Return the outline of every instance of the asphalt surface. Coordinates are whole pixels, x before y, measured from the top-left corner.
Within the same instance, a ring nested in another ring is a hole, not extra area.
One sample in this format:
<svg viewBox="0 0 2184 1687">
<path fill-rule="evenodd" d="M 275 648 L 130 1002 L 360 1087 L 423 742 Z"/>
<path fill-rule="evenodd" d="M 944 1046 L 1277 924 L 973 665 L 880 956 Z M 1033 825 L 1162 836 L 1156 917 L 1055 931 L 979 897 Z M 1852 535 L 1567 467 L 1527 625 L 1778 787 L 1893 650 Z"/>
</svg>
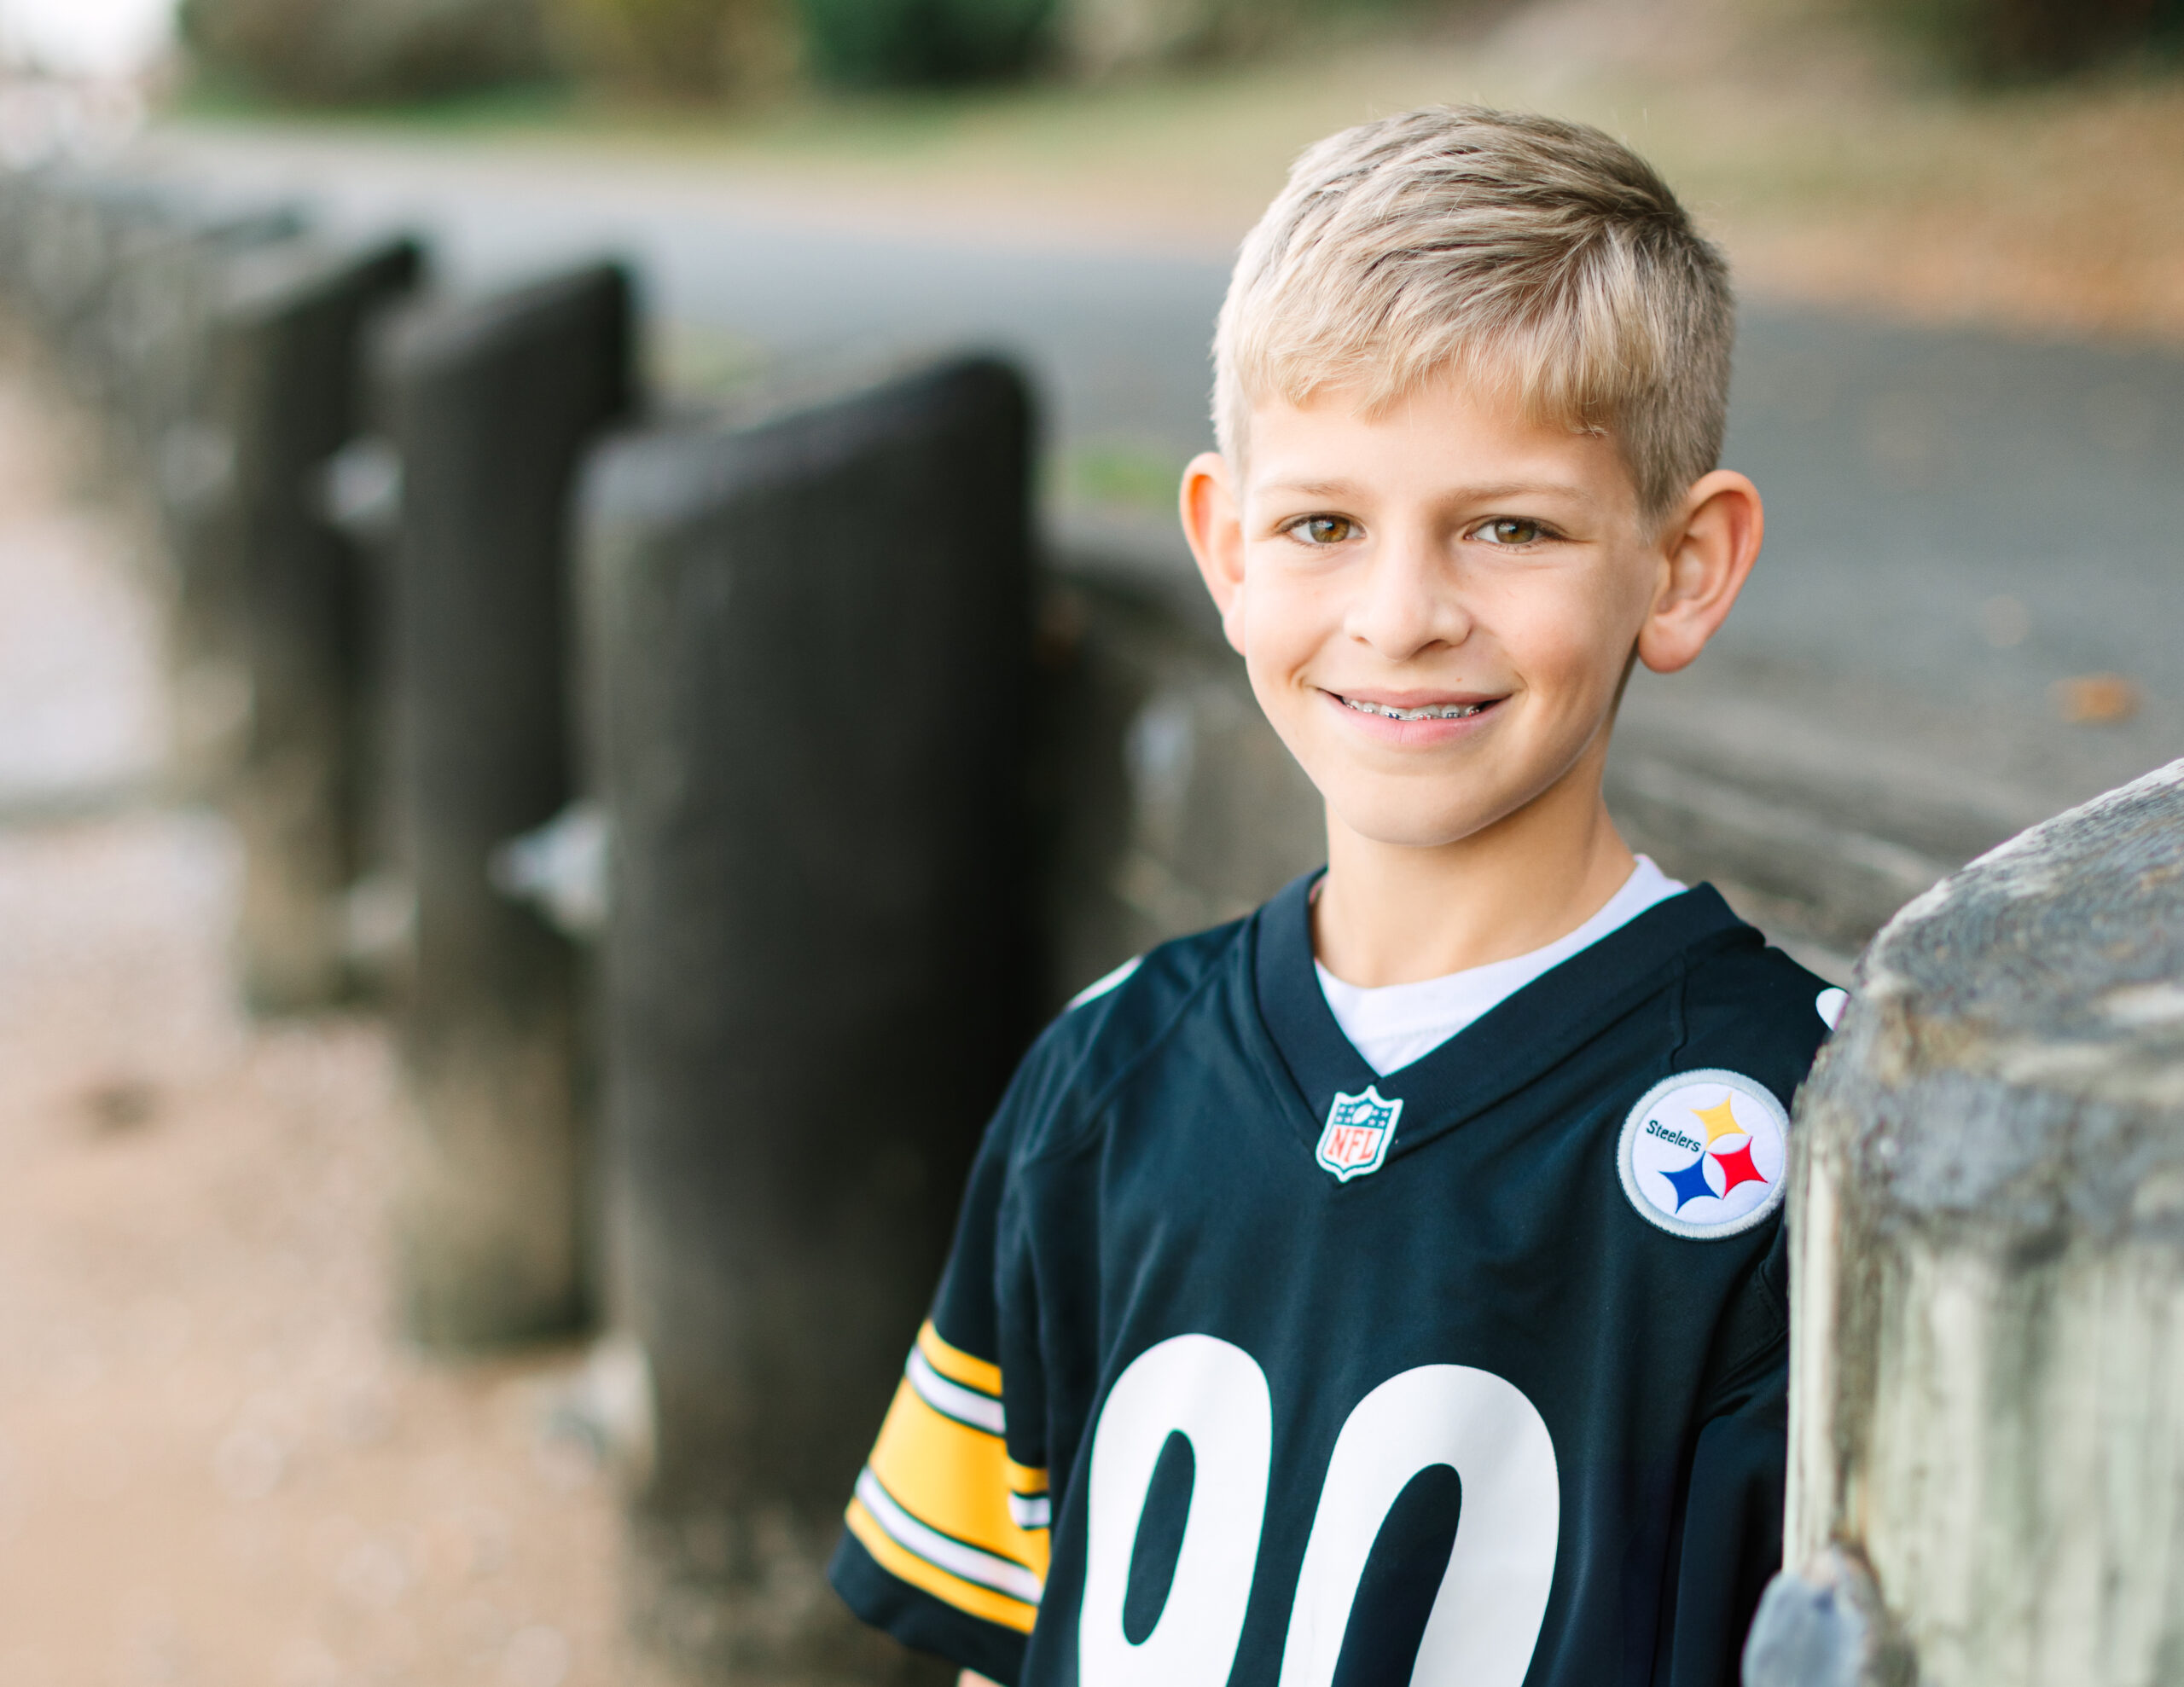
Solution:
<svg viewBox="0 0 2184 1687">
<path fill-rule="evenodd" d="M 1891 760 L 1896 787 L 1944 786 L 1986 817 L 1961 834 L 2001 833 L 2184 753 L 2184 357 L 2149 349 L 2039 343 L 1821 315 L 1761 300 L 1745 309 L 1728 462 L 1754 475 L 1769 499 L 1770 532 L 1763 565 L 1725 634 L 1692 675 L 1634 692 L 1635 720 L 1698 724 L 1751 704 L 1825 763 L 1833 740 L 1845 766 Z M 1118 249 L 1113 239 L 966 206 L 935 212 L 885 204 L 802 203 L 673 163 L 592 161 L 385 140 L 195 133 L 160 138 L 164 163 L 236 195 L 300 194 L 342 230 L 412 225 L 431 235 L 450 285 L 479 288 L 602 252 L 635 259 L 654 311 L 770 357 L 826 362 L 967 342 L 1014 352 L 1045 394 L 1050 438 L 1063 450 L 1124 441 L 1132 451 L 1182 457 L 1205 443 L 1206 345 L 1227 271 L 1223 253 Z M 2129 683 L 2092 694 L 2125 718 L 2071 722 L 2071 680 L 2112 673 Z"/>
</svg>

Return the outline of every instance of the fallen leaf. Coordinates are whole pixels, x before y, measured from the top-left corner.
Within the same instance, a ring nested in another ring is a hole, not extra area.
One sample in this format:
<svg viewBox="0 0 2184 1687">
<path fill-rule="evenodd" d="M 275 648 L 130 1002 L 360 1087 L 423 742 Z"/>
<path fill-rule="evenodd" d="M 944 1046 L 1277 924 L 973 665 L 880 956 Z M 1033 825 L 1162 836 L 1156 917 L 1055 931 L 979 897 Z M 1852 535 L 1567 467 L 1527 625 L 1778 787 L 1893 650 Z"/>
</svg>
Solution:
<svg viewBox="0 0 2184 1687">
<path fill-rule="evenodd" d="M 2140 693 L 2135 683 L 2124 675 L 2108 672 L 2075 676 L 2054 682 L 2050 694 L 2059 716 L 2068 724 L 2095 724 L 2121 722 L 2137 713 Z"/>
</svg>

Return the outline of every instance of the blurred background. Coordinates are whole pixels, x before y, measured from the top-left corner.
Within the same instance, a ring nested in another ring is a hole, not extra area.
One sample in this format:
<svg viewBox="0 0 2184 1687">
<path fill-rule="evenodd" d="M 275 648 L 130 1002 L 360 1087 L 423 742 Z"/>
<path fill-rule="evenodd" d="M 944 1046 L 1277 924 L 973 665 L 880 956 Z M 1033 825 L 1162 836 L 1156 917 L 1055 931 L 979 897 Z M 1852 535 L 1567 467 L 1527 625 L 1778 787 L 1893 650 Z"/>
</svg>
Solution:
<svg viewBox="0 0 2184 1687">
<path fill-rule="evenodd" d="M 1632 688 L 1610 795 L 1632 838 L 1833 978 L 1901 902 L 2010 833 L 2184 751 L 2184 0 L 0 0 L 0 1687 L 822 1683 L 932 1678 L 845 1632 L 818 1579 L 835 1517 L 915 1322 L 981 1114 L 1024 1039 L 1076 988 L 1160 936 L 1232 916 L 1317 859 L 1317 818 L 1199 605 L 1170 513 L 1181 463 L 1208 441 L 1206 347 L 1229 256 L 1304 143 L 1375 113 L 1458 99 L 1594 121 L 1648 154 L 1731 254 L 1745 304 L 1728 457 L 1769 495 L 1769 549 L 1728 633 L 1691 675 Z M 887 1070 L 841 1051 L 920 1027 Z M 875 558 L 952 587 L 902 600 Z M 805 1402 L 774 1441 L 758 1398 Z M 753 474 L 787 502 L 738 503 Z"/>
</svg>

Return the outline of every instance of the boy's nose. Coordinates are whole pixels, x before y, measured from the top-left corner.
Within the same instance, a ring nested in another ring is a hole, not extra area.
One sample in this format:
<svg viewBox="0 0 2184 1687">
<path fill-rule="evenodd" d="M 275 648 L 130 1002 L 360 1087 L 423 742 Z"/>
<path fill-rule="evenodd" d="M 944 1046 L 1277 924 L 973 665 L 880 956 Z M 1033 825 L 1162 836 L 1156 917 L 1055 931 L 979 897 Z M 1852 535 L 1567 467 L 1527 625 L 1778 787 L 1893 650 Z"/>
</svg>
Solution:
<svg viewBox="0 0 2184 1687">
<path fill-rule="evenodd" d="M 1385 546 L 1364 571 L 1345 619 L 1345 631 L 1391 662 L 1408 659 L 1436 645 L 1460 645 L 1472 630 L 1472 618 L 1462 602 L 1451 567 L 1436 548 L 1422 541 Z"/>
</svg>

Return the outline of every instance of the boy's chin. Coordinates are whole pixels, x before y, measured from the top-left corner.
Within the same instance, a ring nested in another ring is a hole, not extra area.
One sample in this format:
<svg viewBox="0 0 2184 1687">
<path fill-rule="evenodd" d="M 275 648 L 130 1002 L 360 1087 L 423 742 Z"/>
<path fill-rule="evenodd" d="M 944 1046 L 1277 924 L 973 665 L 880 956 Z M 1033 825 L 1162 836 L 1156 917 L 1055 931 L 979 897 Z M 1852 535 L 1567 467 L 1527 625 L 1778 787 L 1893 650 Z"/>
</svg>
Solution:
<svg viewBox="0 0 2184 1687">
<path fill-rule="evenodd" d="M 1335 823 L 1362 843 L 1386 849 L 1431 850 L 1458 845 L 1491 826 L 1507 811 L 1497 809 L 1479 810 L 1467 804 L 1420 813 L 1413 790 L 1380 802 L 1367 799 L 1328 800 L 1329 815 Z"/>
</svg>

